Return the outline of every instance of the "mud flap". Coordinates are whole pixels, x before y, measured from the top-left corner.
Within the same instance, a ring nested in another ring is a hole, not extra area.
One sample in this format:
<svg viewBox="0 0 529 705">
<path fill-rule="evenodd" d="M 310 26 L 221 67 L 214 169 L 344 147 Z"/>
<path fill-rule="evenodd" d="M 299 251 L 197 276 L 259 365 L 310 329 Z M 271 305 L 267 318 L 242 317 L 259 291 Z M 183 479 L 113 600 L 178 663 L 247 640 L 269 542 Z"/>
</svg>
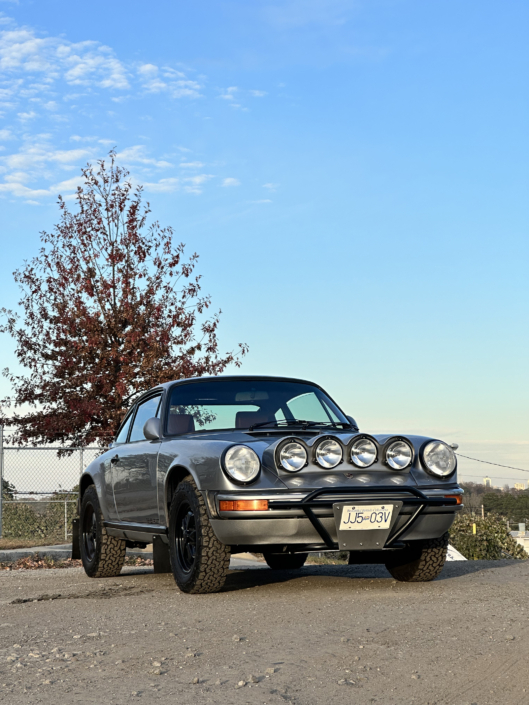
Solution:
<svg viewBox="0 0 529 705">
<path fill-rule="evenodd" d="M 168 544 L 164 543 L 160 536 L 153 536 L 153 551 L 154 573 L 171 573 L 172 571 L 170 562 L 169 549 Z"/>
<path fill-rule="evenodd" d="M 77 560 L 81 559 L 80 548 L 79 525 L 79 518 L 74 518 L 72 522 L 72 559 Z"/>
</svg>

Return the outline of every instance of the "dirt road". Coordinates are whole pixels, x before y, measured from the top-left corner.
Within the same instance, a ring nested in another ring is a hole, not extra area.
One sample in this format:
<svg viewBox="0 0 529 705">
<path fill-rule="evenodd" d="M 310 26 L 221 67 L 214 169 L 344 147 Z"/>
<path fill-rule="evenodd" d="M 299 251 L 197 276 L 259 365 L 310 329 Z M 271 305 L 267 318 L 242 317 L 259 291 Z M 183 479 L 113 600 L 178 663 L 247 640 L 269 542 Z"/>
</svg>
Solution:
<svg viewBox="0 0 529 705">
<path fill-rule="evenodd" d="M 441 578 L 430 584 L 399 584 L 380 566 L 312 566 L 296 572 L 273 572 L 267 569 L 231 571 L 224 593 L 206 596 L 188 596 L 178 592 L 171 577 L 129 568 L 117 579 L 91 580 L 79 569 L 0 573 L 0 701 L 12 705 L 32 703 L 150 703 L 278 704 L 288 702 L 302 705 L 378 703 L 382 705 L 405 704 L 467 705 L 529 704 L 529 674 L 527 663 L 529 644 L 529 562 L 503 561 L 448 563 Z"/>
</svg>

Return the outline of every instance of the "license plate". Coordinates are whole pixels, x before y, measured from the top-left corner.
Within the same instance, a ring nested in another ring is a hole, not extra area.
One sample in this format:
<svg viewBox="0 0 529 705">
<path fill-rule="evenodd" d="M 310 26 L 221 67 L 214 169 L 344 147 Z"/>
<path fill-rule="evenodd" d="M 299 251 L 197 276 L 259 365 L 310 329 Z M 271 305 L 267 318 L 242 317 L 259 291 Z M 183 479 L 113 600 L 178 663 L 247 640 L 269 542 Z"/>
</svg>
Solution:
<svg viewBox="0 0 529 705">
<path fill-rule="evenodd" d="M 353 506 L 349 505 L 343 507 L 339 529 L 342 530 L 359 530 L 388 529 L 390 528 L 393 509 L 393 505 L 371 505 Z"/>
</svg>

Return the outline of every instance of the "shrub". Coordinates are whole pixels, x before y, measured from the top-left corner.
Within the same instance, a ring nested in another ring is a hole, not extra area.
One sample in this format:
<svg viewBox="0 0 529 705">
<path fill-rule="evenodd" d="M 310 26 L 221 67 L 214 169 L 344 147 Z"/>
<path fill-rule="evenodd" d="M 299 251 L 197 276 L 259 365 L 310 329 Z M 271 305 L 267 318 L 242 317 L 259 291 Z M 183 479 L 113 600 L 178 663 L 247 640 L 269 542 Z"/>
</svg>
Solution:
<svg viewBox="0 0 529 705">
<path fill-rule="evenodd" d="M 4 539 L 17 539 L 46 538 L 50 540 L 65 540 L 64 531 L 64 502 L 53 503 L 45 500 L 35 503 L 26 503 L 22 501 L 3 503 L 2 532 Z M 72 520 L 76 513 L 75 503 L 68 502 L 66 506 L 68 535 L 72 530 Z"/>
<path fill-rule="evenodd" d="M 497 560 L 506 558 L 526 560 L 529 556 L 510 534 L 507 522 L 500 516 L 490 515 L 483 519 L 469 514 L 459 514 L 450 530 L 450 542 L 467 560 Z M 476 524 L 476 534 L 473 533 L 473 524 Z"/>
</svg>

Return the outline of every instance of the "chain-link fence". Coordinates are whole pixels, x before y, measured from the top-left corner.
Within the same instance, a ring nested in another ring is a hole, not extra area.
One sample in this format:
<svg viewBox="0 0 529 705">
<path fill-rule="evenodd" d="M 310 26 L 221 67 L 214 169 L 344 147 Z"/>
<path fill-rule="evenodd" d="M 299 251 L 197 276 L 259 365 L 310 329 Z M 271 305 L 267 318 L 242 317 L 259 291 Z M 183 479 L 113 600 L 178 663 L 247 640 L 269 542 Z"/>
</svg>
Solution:
<svg viewBox="0 0 529 705">
<path fill-rule="evenodd" d="M 72 521 L 76 513 L 77 488 L 81 474 L 88 464 L 102 452 L 99 448 L 79 448 L 67 455 L 58 457 L 59 447 L 11 447 L 3 445 L 3 434 L 0 426 L 0 482 L 2 491 L 0 493 L 0 538 L 25 543 L 35 541 L 36 544 L 51 543 L 66 543 L 70 540 L 72 529 Z"/>
</svg>

